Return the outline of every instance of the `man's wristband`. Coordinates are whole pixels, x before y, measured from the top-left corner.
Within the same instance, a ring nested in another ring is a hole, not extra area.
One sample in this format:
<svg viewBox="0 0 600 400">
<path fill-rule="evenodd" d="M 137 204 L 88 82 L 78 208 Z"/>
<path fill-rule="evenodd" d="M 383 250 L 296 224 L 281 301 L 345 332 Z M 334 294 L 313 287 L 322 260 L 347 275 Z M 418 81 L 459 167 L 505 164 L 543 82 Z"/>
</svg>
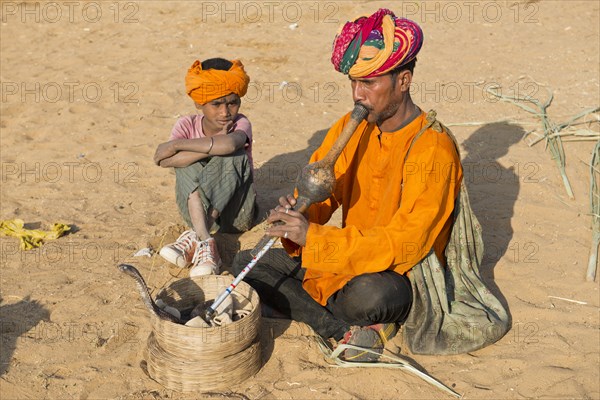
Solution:
<svg viewBox="0 0 600 400">
<path fill-rule="evenodd" d="M 207 150 L 206 154 L 209 154 L 212 149 L 214 142 L 214 138 L 212 137 L 210 137 L 211 140 L 209 149 Z"/>
</svg>

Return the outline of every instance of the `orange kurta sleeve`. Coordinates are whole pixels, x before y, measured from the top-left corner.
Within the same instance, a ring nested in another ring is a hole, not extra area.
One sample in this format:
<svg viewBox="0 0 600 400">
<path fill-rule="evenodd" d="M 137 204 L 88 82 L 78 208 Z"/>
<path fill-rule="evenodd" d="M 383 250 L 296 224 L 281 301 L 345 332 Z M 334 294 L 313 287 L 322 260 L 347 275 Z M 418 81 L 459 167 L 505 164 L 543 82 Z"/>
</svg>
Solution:
<svg viewBox="0 0 600 400">
<path fill-rule="evenodd" d="M 413 138 L 425 123 L 425 113 L 397 132 L 381 132 L 374 126 L 363 122 L 336 163 L 336 175 L 338 182 L 334 195 L 325 203 L 312 206 L 309 211 L 310 221 L 306 244 L 302 250 L 302 265 L 307 269 L 303 284 L 304 288 L 320 304 L 325 305 L 328 297 L 357 275 L 390 269 L 405 274 L 432 249 L 442 254 L 448 239 L 452 213 L 462 177 L 462 169 L 454 144 L 447 134 L 428 129 L 415 142 L 405 163 L 405 158 Z M 320 149 L 316 151 L 311 160 L 318 159 L 324 155 L 347 121 L 346 116 L 331 129 Z M 343 208 L 343 224 L 341 228 L 322 225 L 340 203 Z"/>
</svg>

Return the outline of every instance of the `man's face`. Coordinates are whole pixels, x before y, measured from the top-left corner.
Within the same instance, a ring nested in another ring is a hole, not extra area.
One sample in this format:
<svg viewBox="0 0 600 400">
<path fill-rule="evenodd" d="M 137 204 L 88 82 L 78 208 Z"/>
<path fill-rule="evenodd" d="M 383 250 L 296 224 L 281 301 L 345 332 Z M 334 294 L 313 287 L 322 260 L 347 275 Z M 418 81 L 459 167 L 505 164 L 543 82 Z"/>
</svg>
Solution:
<svg viewBox="0 0 600 400">
<path fill-rule="evenodd" d="M 402 90 L 402 83 L 398 83 L 398 79 L 390 74 L 369 78 L 350 78 L 354 103 L 359 103 L 366 107 L 369 112 L 366 120 L 370 123 L 375 123 L 381 127 L 384 122 L 395 115 L 403 101 Z M 396 78 L 396 84 L 393 83 Z"/>
<path fill-rule="evenodd" d="M 202 111 L 204 118 L 203 127 L 211 133 L 216 133 L 222 131 L 227 126 L 231 124 L 237 115 L 241 104 L 241 98 L 236 94 L 233 93 L 211 101 L 202 105 L 196 103 L 196 108 Z"/>
</svg>

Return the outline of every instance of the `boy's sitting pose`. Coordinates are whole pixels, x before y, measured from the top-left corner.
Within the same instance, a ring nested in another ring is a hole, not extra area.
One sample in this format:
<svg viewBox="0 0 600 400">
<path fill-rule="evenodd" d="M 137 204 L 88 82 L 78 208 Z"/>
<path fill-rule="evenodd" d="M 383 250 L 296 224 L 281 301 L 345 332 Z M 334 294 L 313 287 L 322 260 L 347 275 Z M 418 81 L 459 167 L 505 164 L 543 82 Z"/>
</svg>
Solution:
<svg viewBox="0 0 600 400">
<path fill-rule="evenodd" d="M 249 78 L 239 60 L 228 61 L 219 57 L 202 62 L 196 61 L 189 70 L 186 79 L 186 91 L 202 114 L 181 117 L 174 126 L 169 141 L 158 145 L 153 162 L 162 167 L 175 167 L 176 177 L 176 199 L 180 213 L 191 230 L 187 230 L 173 243 L 162 248 L 159 254 L 168 261 L 182 268 L 191 267 L 190 276 L 218 274 L 221 262 L 216 243 L 209 233 L 218 230 L 225 232 L 242 232 L 251 228 L 254 219 L 256 195 L 253 185 L 252 132 L 250 121 L 243 115 L 238 113 L 242 97 L 246 94 Z"/>
</svg>

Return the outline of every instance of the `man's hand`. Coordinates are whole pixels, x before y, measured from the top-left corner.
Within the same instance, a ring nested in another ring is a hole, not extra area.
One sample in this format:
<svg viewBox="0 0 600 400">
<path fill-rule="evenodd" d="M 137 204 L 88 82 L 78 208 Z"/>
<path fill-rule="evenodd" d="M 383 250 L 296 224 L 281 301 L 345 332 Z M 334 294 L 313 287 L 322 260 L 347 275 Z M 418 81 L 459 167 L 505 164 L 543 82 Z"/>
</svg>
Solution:
<svg viewBox="0 0 600 400">
<path fill-rule="evenodd" d="M 275 207 L 275 209 L 271 210 L 267 220 L 270 224 L 279 221 L 284 223 L 280 225 L 273 225 L 266 230 L 266 233 L 271 236 L 275 236 L 288 239 L 301 246 L 305 246 L 306 242 L 306 236 L 309 224 L 307 220 L 303 214 L 297 211 L 292 210 L 292 207 L 296 204 L 296 200 L 291 194 L 286 197 L 283 196 L 279 198 L 279 206 Z"/>
<path fill-rule="evenodd" d="M 161 161 L 170 157 L 171 157 L 177 153 L 171 141 L 167 142 L 165 142 L 160 144 L 157 148 L 154 155 L 154 161 L 156 165 L 160 165 Z"/>
</svg>

